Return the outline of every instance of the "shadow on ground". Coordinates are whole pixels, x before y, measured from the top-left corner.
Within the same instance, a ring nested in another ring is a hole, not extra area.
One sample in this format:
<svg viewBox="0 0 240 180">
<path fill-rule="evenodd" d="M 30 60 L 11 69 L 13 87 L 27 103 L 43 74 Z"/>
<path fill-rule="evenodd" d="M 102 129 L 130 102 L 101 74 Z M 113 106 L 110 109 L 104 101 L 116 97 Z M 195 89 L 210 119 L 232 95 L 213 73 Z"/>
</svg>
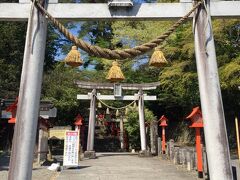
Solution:
<svg viewBox="0 0 240 180">
<path fill-rule="evenodd" d="M 0 157 L 0 171 L 5 171 L 9 169 L 10 155 L 10 153 L 6 152 L 5 152 L 1 154 Z"/>
</svg>

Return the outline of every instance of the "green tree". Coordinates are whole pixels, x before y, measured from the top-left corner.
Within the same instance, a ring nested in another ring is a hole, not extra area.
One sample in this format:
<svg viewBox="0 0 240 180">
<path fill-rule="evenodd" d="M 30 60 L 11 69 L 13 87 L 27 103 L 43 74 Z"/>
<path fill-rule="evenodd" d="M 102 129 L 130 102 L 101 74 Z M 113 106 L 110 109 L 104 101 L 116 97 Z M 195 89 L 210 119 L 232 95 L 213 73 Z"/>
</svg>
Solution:
<svg viewBox="0 0 240 180">
<path fill-rule="evenodd" d="M 200 105 L 200 101 L 194 48 L 194 41 L 192 33 L 191 23 L 187 23 L 180 26 L 161 46 L 166 58 L 169 61 L 169 65 L 164 68 L 156 68 L 154 73 L 158 73 L 157 77 L 159 77 L 160 85 L 155 92 L 158 96 L 158 103 L 146 103 L 151 110 L 158 116 L 164 114 L 175 121 L 171 128 L 176 128 L 189 112 L 191 112 L 192 107 Z M 237 88 L 239 85 L 239 40 L 239 21 L 235 20 L 214 20 L 213 24 L 217 57 L 219 69 L 220 80 L 222 91 L 225 113 L 228 117 L 226 118 L 234 119 L 228 115 L 236 113 L 239 108 L 239 92 Z M 147 22 L 137 21 L 133 22 L 129 21 L 123 21 L 119 22 L 115 22 L 112 26 L 114 35 L 112 42 L 115 43 L 122 42 L 123 47 L 131 47 L 148 41 L 163 33 L 174 22 Z M 136 69 L 128 68 L 126 74 L 130 77 L 128 81 L 148 82 L 156 79 L 153 73 L 151 79 L 149 75 L 151 74 L 152 68 L 148 68 L 147 61 L 150 57 L 151 54 L 147 53 L 144 58 L 140 57 L 135 58 L 135 62 L 142 62 Z M 173 132 L 170 137 L 174 137 Z M 138 67 L 142 71 L 138 71 Z M 138 76 L 133 74 L 138 73 Z"/>
<path fill-rule="evenodd" d="M 18 95 L 21 73 L 23 57 L 25 44 L 25 39 L 26 33 L 27 23 L 23 22 L 0 22 L 0 63 L 1 67 L 0 74 L 0 98 L 14 98 Z M 46 47 L 45 60 L 44 68 L 45 72 L 51 70 L 55 62 L 54 60 L 57 53 L 58 45 L 56 41 L 59 37 L 54 31 L 53 27 L 49 25 L 48 31 Z"/>
<path fill-rule="evenodd" d="M 127 122 L 125 123 L 125 127 L 128 134 L 130 146 L 134 149 L 140 149 L 140 130 L 139 119 L 139 115 L 136 107 L 131 107 L 130 106 L 129 111 L 125 118 L 126 118 Z M 145 116 L 145 122 L 148 124 L 150 124 L 150 122 L 156 119 L 156 118 L 153 113 L 149 109 L 145 108 L 144 112 Z"/>
<path fill-rule="evenodd" d="M 70 67 L 66 67 L 64 63 L 60 62 L 61 63 L 56 64 L 55 68 L 49 73 L 44 76 L 43 85 L 43 89 L 42 93 L 43 95 L 43 99 L 50 100 L 52 101 L 58 110 L 57 120 L 55 122 L 56 125 L 61 125 L 72 124 L 73 119 L 77 115 L 79 107 L 79 103 L 76 97 L 78 93 L 78 89 L 74 83 L 74 80 L 78 79 L 80 75 L 76 70 L 76 69 Z"/>
<path fill-rule="evenodd" d="M 17 96 L 20 80 L 21 73 L 22 63 L 24 48 L 25 41 L 26 23 L 1 22 L 0 23 L 0 60 L 1 68 L 0 85 L 0 97 L 6 98 L 11 97 L 9 98 L 14 98 Z"/>
</svg>

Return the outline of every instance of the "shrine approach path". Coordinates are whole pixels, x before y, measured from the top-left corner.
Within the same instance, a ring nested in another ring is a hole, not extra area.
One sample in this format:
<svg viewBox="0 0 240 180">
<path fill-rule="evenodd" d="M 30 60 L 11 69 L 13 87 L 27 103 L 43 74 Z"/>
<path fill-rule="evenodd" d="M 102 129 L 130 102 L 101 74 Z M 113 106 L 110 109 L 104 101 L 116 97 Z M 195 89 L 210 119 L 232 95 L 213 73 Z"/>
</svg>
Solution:
<svg viewBox="0 0 240 180">
<path fill-rule="evenodd" d="M 157 157 L 139 157 L 135 154 L 123 153 L 97 153 L 97 159 L 85 159 L 82 161 L 80 161 L 80 165 L 79 169 L 66 169 L 62 171 L 58 175 L 57 180 L 119 180 L 192 180 L 197 179 L 195 174 L 197 173 L 189 172 L 185 168 L 175 165 L 171 162 L 167 160 L 163 160 Z"/>
</svg>

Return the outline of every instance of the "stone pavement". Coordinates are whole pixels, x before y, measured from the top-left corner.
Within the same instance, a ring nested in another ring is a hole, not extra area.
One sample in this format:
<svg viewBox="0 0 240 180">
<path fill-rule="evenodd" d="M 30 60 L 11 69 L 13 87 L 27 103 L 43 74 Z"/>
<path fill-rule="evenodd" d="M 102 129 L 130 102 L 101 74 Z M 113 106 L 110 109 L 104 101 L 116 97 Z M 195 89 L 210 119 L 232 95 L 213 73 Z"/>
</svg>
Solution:
<svg viewBox="0 0 240 180">
<path fill-rule="evenodd" d="M 58 172 L 48 170 L 47 167 L 49 166 L 45 166 L 37 167 L 35 164 L 34 167 L 32 171 L 32 180 L 54 180 L 57 175 L 58 175 Z M 0 180 L 6 180 L 8 179 L 9 159 L 10 159 L 9 154 L 5 153 L 0 156 Z"/>
<path fill-rule="evenodd" d="M 97 159 L 85 159 L 82 161 L 80 161 L 80 165 L 79 169 L 68 169 L 64 170 L 57 176 L 56 180 L 118 180 L 192 180 L 197 179 L 196 173 L 188 172 L 183 168 L 175 166 L 171 162 L 166 160 L 162 160 L 156 157 L 141 158 L 136 155 L 132 155 L 128 153 L 97 153 Z"/>
</svg>

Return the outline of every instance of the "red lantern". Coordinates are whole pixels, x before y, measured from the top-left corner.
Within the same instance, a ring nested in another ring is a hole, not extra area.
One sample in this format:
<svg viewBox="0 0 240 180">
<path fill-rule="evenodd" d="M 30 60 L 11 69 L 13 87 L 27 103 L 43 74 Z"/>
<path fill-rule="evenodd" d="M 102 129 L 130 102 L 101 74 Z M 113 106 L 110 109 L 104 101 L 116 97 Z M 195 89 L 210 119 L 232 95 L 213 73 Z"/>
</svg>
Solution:
<svg viewBox="0 0 240 180">
<path fill-rule="evenodd" d="M 166 140 L 165 131 L 165 127 L 169 126 L 167 124 L 168 119 L 163 115 L 162 115 L 160 119 L 159 118 L 160 122 L 159 126 L 163 127 L 162 128 L 162 153 L 165 154 L 166 150 Z"/>
<path fill-rule="evenodd" d="M 192 121 L 192 125 L 188 127 L 193 128 L 195 128 L 196 149 L 197 155 L 197 162 L 198 176 L 202 178 L 203 176 L 203 163 L 202 156 L 201 141 L 200 128 L 203 128 L 203 120 L 201 111 L 199 107 L 194 107 L 190 115 L 186 117 L 186 119 L 190 119 Z"/>
<path fill-rule="evenodd" d="M 9 119 L 8 122 L 10 124 L 15 124 L 16 123 L 16 119 L 17 118 L 13 117 Z"/>
<path fill-rule="evenodd" d="M 18 99 L 17 97 L 16 99 L 13 104 L 12 104 L 6 108 L 7 113 L 8 112 L 11 112 L 12 116 L 13 117 L 8 120 L 8 123 L 15 124 L 16 122 L 16 113 L 17 109 Z"/>
<path fill-rule="evenodd" d="M 195 107 L 195 109 L 194 107 L 190 115 L 187 116 L 186 119 L 190 119 L 192 121 L 192 125 L 188 127 L 193 128 L 198 128 L 196 127 L 202 128 L 203 126 L 203 120 L 201 111 L 199 107 Z"/>
<path fill-rule="evenodd" d="M 159 120 L 160 120 L 160 125 L 158 126 L 166 126 L 164 127 L 168 126 L 167 122 L 168 120 L 163 114 Z"/>
<path fill-rule="evenodd" d="M 77 126 L 81 126 L 83 123 L 83 118 L 79 113 L 75 119 L 74 125 Z"/>
</svg>

